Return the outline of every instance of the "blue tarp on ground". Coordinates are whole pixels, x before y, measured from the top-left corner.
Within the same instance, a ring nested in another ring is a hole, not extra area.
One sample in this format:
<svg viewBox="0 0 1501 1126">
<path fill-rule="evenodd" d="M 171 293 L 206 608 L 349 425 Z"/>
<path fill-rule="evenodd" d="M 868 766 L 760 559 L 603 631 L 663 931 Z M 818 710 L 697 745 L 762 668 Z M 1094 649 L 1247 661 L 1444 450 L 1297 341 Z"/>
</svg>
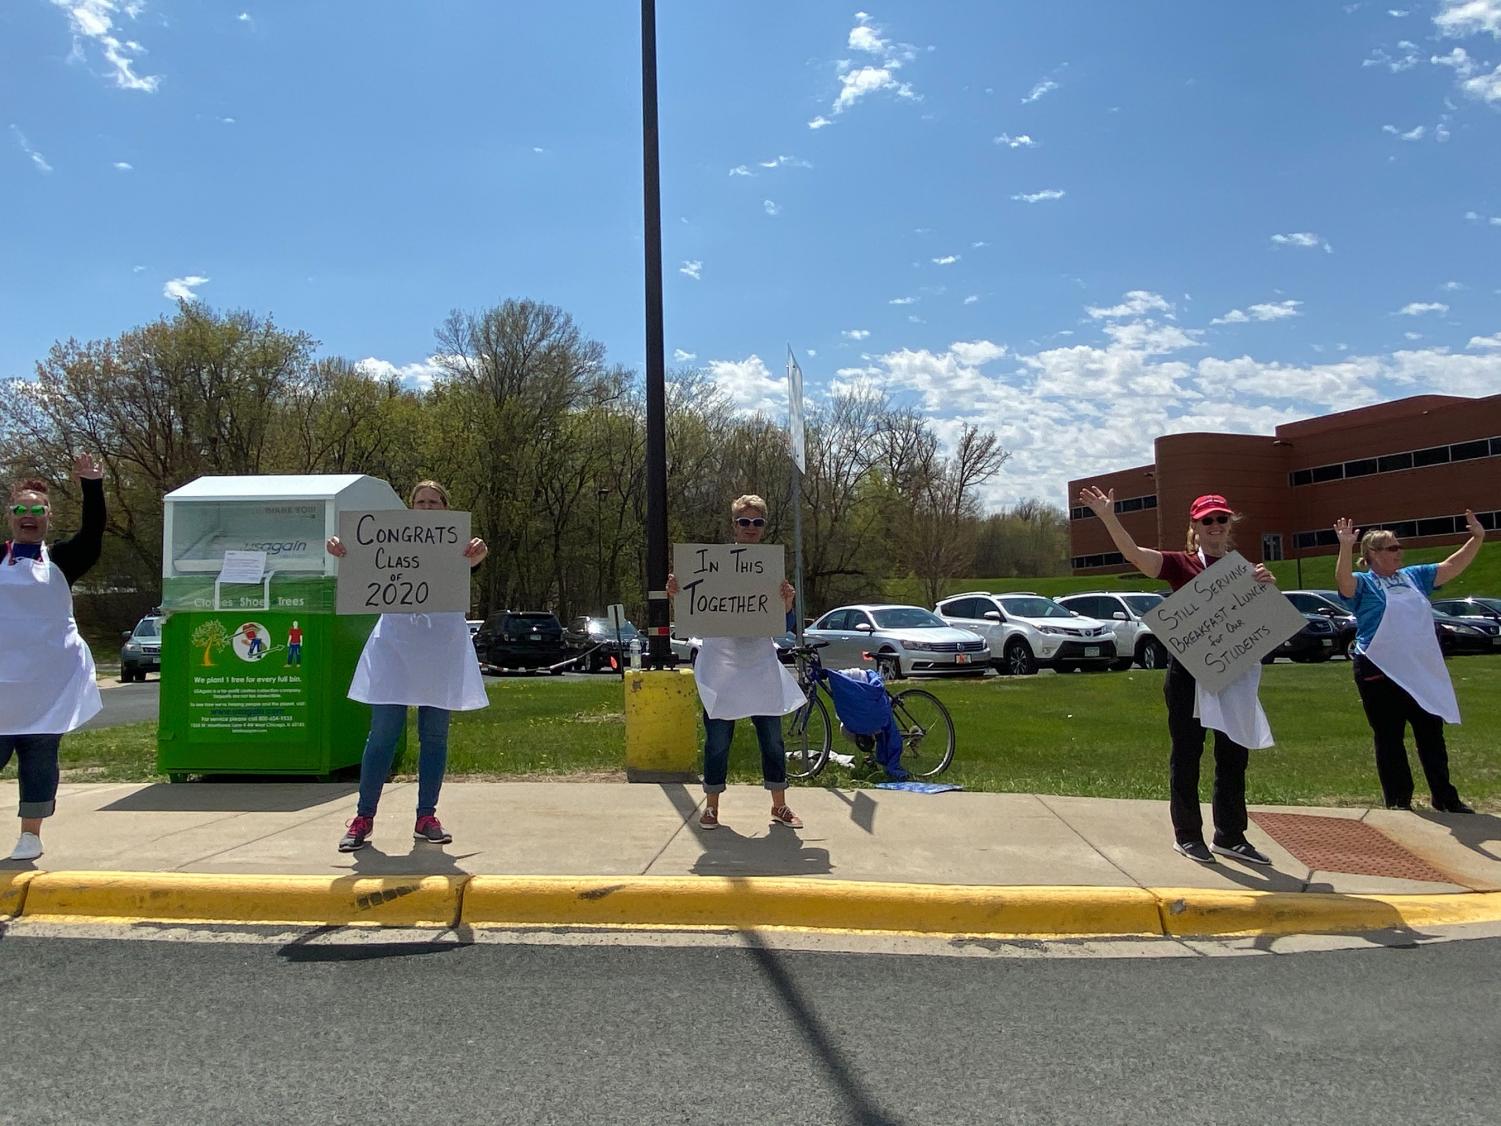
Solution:
<svg viewBox="0 0 1501 1126">
<path fill-rule="evenodd" d="M 904 780 L 910 775 L 900 764 L 902 741 L 900 729 L 893 715 L 890 700 L 879 672 L 856 669 L 844 671 L 824 669 L 824 678 L 833 698 L 837 717 L 844 728 L 857 735 L 873 736 L 876 740 L 875 757 L 888 776 L 895 780 Z"/>
<path fill-rule="evenodd" d="M 933 794 L 963 790 L 963 786 L 958 784 L 914 781 L 895 781 L 875 784 L 874 788 L 903 791 L 924 794 Z"/>
</svg>

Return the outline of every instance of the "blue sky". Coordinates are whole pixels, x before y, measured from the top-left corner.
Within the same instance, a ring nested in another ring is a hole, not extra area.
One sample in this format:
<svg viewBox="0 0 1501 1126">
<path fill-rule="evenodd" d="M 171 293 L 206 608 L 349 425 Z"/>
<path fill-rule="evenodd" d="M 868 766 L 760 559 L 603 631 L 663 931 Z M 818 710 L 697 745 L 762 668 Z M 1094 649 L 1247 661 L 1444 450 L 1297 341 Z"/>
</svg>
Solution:
<svg viewBox="0 0 1501 1126">
<path fill-rule="evenodd" d="M 995 505 L 1033 494 L 1061 504 L 1067 478 L 1148 461 L 1156 434 L 1200 429 L 1262 433 L 1287 420 L 1418 393 L 1496 394 L 1501 377 L 1501 0 L 1310 4 L 887 2 L 868 8 L 810 0 L 757 5 L 659 0 L 667 362 L 706 367 L 743 408 L 785 414 L 784 346 L 798 351 L 811 397 L 841 386 L 876 386 L 924 408 L 945 435 L 970 420 L 997 430 L 1014 454 L 988 495 Z M 114 0 L 7 0 L 0 15 L 0 376 L 27 376 L 54 339 L 106 337 L 173 311 L 173 293 L 272 315 L 340 354 L 420 384 L 432 377 L 433 330 L 446 313 L 524 295 L 560 305 L 621 364 L 643 365 L 638 8 L 625 0 L 557 3 Z"/>
</svg>

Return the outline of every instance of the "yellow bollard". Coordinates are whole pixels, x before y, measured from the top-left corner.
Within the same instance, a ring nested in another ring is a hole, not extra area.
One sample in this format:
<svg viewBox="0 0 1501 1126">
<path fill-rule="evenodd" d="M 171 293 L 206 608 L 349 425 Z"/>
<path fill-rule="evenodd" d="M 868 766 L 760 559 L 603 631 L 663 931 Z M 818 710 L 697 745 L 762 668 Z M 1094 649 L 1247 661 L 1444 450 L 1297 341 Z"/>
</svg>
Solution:
<svg viewBox="0 0 1501 1126">
<path fill-rule="evenodd" d="M 629 782 L 693 782 L 698 780 L 700 755 L 698 718 L 701 707 L 691 669 L 660 671 L 626 669 L 625 675 L 626 775 Z"/>
</svg>

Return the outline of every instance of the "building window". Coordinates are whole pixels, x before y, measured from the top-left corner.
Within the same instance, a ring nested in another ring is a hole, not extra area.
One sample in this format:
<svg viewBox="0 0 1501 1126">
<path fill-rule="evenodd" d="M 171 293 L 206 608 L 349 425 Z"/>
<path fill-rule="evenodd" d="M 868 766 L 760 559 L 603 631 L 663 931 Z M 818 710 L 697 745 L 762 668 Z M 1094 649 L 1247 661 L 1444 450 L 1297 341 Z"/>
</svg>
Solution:
<svg viewBox="0 0 1501 1126">
<path fill-rule="evenodd" d="M 1264 562 L 1279 561 L 1283 559 L 1283 544 L 1282 535 L 1275 533 L 1264 533 L 1262 537 L 1262 558 Z"/>
<path fill-rule="evenodd" d="M 1378 463 L 1376 458 L 1367 458 L 1349 461 L 1345 463 L 1345 477 L 1350 478 L 1371 475 L 1378 472 Z"/>
<path fill-rule="evenodd" d="M 1311 483 L 1320 483 L 1344 478 L 1344 465 L 1340 463 L 1316 467 L 1311 470 Z"/>
<path fill-rule="evenodd" d="M 1401 454 L 1385 455 L 1379 458 L 1379 472 L 1384 473 L 1404 470 L 1412 468 L 1412 453 L 1402 453 Z"/>
<path fill-rule="evenodd" d="M 1454 444 L 1450 448 L 1450 460 L 1455 461 L 1469 460 L 1488 456 L 1490 452 L 1490 441 L 1482 440 Z"/>
<path fill-rule="evenodd" d="M 1071 561 L 1071 567 L 1075 570 L 1081 570 L 1107 566 L 1122 565 L 1125 561 L 1123 555 L 1117 551 L 1105 553 L 1074 557 Z"/>
<path fill-rule="evenodd" d="M 1312 484 L 1312 471 L 1307 469 L 1293 471 L 1290 475 L 1290 484 L 1293 486 L 1302 486 Z"/>
<path fill-rule="evenodd" d="M 1491 437 L 1368 458 L 1352 459 L 1341 464 L 1320 466 L 1292 471 L 1289 475 L 1289 485 L 1297 487 L 1330 481 L 1446 464 L 1491 456 L 1501 456 L 1501 437 Z"/>
<path fill-rule="evenodd" d="M 1416 468 L 1448 463 L 1450 459 L 1449 447 L 1446 445 L 1415 451 L 1413 455 L 1413 466 Z"/>
</svg>

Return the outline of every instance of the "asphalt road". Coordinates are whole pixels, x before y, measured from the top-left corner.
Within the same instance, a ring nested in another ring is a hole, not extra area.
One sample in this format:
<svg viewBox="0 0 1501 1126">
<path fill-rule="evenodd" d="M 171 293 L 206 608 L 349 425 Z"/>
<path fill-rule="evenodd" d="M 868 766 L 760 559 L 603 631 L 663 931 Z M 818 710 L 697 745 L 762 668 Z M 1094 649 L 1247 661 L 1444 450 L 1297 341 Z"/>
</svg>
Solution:
<svg viewBox="0 0 1501 1126">
<path fill-rule="evenodd" d="M 24 938 L 0 941 L 0 994 L 6 998 L 6 1046 L 0 1057 L 1 1120 L 34 1123 L 156 1122 L 847 1123 L 1312 1123 L 1496 1123 L 1501 1032 L 1496 975 L 1501 939 L 1275 956 L 992 959 L 776 952 L 760 947 L 685 949 L 517 945 L 339 946 Z"/>
</svg>

